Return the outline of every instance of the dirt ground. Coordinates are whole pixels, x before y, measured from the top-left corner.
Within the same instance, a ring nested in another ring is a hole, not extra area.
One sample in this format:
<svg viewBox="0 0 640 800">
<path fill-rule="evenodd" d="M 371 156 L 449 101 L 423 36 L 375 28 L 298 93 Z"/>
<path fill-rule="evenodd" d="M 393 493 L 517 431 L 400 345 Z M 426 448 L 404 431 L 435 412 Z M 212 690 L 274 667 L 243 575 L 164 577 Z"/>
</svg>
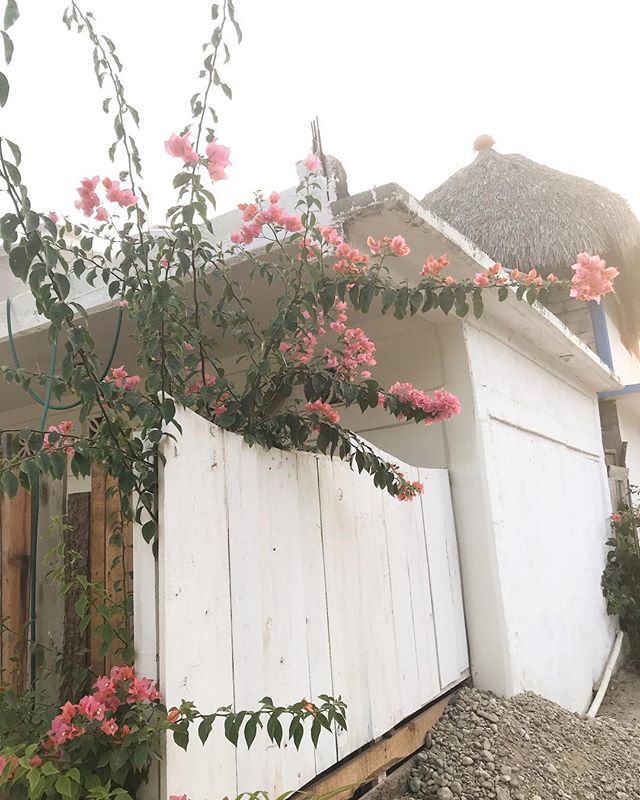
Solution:
<svg viewBox="0 0 640 800">
<path fill-rule="evenodd" d="M 640 673 L 631 669 L 623 669 L 613 677 L 602 705 L 597 716 L 607 716 L 626 723 L 640 725 Z"/>
</svg>

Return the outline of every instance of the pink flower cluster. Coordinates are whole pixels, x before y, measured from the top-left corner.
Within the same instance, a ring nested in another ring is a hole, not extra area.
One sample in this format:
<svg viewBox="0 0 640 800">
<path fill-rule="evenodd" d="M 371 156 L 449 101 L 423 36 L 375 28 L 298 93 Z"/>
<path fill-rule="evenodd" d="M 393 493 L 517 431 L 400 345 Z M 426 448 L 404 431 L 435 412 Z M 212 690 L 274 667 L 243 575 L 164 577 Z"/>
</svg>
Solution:
<svg viewBox="0 0 640 800">
<path fill-rule="evenodd" d="M 229 392 L 224 392 L 218 399 L 211 402 L 210 407 L 213 413 L 216 417 L 221 415 L 227 411 L 228 407 L 226 403 L 230 396 Z M 185 388 L 185 395 L 189 397 L 198 394 L 203 387 L 203 382 L 199 378 L 189 383 Z M 216 376 L 208 373 L 205 376 L 205 381 L 204 385 L 208 387 L 213 387 L 217 381 Z M 187 343 L 185 343 L 185 347 L 188 351 Z M 193 346 L 189 346 L 192 350 Z"/>
<path fill-rule="evenodd" d="M 333 268 L 336 273 L 346 275 L 354 275 L 365 274 L 368 270 L 369 256 L 350 246 L 340 235 L 337 230 L 329 226 L 324 226 L 319 228 L 322 238 L 332 249 L 334 255 L 338 257 L 338 261 L 334 263 Z"/>
<path fill-rule="evenodd" d="M 367 379 L 371 377 L 371 372 L 364 368 L 376 365 L 375 354 L 375 343 L 367 337 L 362 328 L 347 328 L 347 303 L 336 299 L 335 306 L 335 317 L 327 326 L 339 336 L 337 346 L 324 346 L 322 353 L 327 368 L 335 370 L 338 376 L 352 381 L 358 378 Z M 291 361 L 307 365 L 317 354 L 319 339 L 328 333 L 323 312 L 320 309 L 317 313 L 317 327 L 313 330 L 299 329 L 292 341 L 288 338 L 281 342 L 279 348 L 281 352 L 287 354 Z M 311 319 L 309 313 L 305 310 L 302 316 L 307 320 Z"/>
<path fill-rule="evenodd" d="M 306 403 L 305 408 L 312 413 L 316 414 L 328 422 L 332 424 L 339 422 L 340 416 L 338 412 L 334 410 L 329 403 L 318 400 L 316 401 Z"/>
<path fill-rule="evenodd" d="M 108 201 L 117 203 L 123 207 L 127 207 L 135 205 L 137 203 L 137 199 L 131 189 L 122 189 L 120 186 L 120 181 L 114 181 L 107 177 L 104 177 L 102 183 L 106 190 L 106 197 Z"/>
<path fill-rule="evenodd" d="M 216 181 L 226 179 L 225 169 L 231 165 L 230 158 L 230 148 L 219 144 L 215 138 L 206 146 L 206 162 L 209 175 L 212 181 Z M 194 151 L 190 139 L 189 131 L 180 136 L 173 132 L 165 144 L 165 150 L 170 156 L 182 159 L 185 164 L 197 163 L 201 160 L 199 155 Z"/>
<path fill-rule="evenodd" d="M 303 231 L 304 227 L 299 216 L 289 214 L 279 205 L 280 195 L 274 191 L 269 195 L 269 204 L 265 209 L 260 197 L 257 198 L 258 202 L 249 204 L 243 203 L 238 205 L 238 209 L 242 212 L 243 225 L 241 229 L 231 234 L 230 240 L 235 244 L 251 244 L 254 240 L 262 235 L 264 226 L 268 226 L 274 233 L 278 230 L 285 230 L 292 233 L 297 233 Z"/>
<path fill-rule="evenodd" d="M 392 254 L 400 257 L 408 255 L 411 251 L 404 238 L 400 234 L 393 237 L 385 237 L 381 240 L 377 240 L 370 236 L 367 239 L 367 245 L 374 256 L 382 253 Z"/>
<path fill-rule="evenodd" d="M 320 164 L 320 159 L 313 153 L 311 153 L 304 159 L 303 164 L 308 171 L 312 173 L 316 172 L 319 168 Z"/>
<path fill-rule="evenodd" d="M 73 440 L 68 436 L 73 427 L 73 422 L 66 420 L 57 425 L 53 425 L 49 426 L 48 431 L 44 436 L 43 446 L 46 451 L 50 451 L 59 449 L 63 449 L 68 456 L 72 458 L 75 453 L 75 449 L 73 446 Z M 54 443 L 51 439 L 51 434 L 58 434 L 60 438 L 58 438 Z"/>
<path fill-rule="evenodd" d="M 208 161 L 207 166 L 210 177 L 212 181 L 225 180 L 227 176 L 224 169 L 232 164 L 229 159 L 230 153 L 230 149 L 225 146 L 217 144 L 215 139 L 206 146 L 206 153 Z"/>
<path fill-rule="evenodd" d="M 75 207 L 82 210 L 85 216 L 90 217 L 96 208 L 95 219 L 99 221 L 105 221 L 109 218 L 106 209 L 100 205 L 100 199 L 96 191 L 100 179 L 98 175 L 83 179 L 77 189 L 80 199 L 75 202 Z M 121 189 L 119 181 L 114 181 L 106 177 L 101 181 L 106 190 L 106 199 L 123 207 L 134 206 L 137 202 L 137 198 L 131 189 Z"/>
<path fill-rule="evenodd" d="M 616 267 L 607 267 L 605 261 L 596 255 L 592 256 L 584 252 L 577 256 L 577 263 L 571 266 L 575 274 L 572 279 L 571 297 L 586 301 L 593 300 L 599 303 L 602 296 L 614 292 L 613 281 L 620 273 Z"/>
<path fill-rule="evenodd" d="M 0 776 L 3 774 L 8 764 L 12 765 L 12 769 L 7 776 L 8 780 L 12 780 L 14 775 L 15 768 L 19 766 L 19 761 L 17 757 L 13 755 L 7 756 L 9 757 L 0 756 Z"/>
<path fill-rule="evenodd" d="M 190 140 L 190 133 L 187 132 L 181 136 L 172 133 L 169 139 L 165 143 L 165 150 L 170 156 L 183 159 L 184 163 L 193 163 L 198 161 L 199 157 L 192 147 Z"/>
<path fill-rule="evenodd" d="M 85 734 L 90 723 L 100 723 L 99 730 L 107 736 L 112 737 L 119 733 L 123 737 L 131 732 L 126 724 L 119 727 L 115 719 L 109 715 L 115 712 L 123 705 L 131 705 L 135 703 L 154 702 L 162 699 L 153 681 L 147 678 L 138 678 L 133 667 L 126 665 L 113 667 L 109 676 L 103 676 L 97 679 L 93 687 L 93 694 L 84 696 L 77 704 L 66 702 L 61 708 L 61 712 L 52 721 L 47 740 L 42 744 L 45 750 L 58 747 Z"/>
<path fill-rule="evenodd" d="M 396 496 L 399 501 L 411 501 L 419 494 L 424 493 L 424 485 L 418 481 L 408 481 L 403 473 L 396 464 L 389 464 L 389 468 L 396 477 L 398 486 L 398 492 Z"/>
<path fill-rule="evenodd" d="M 395 382 L 389 389 L 387 393 L 396 397 L 404 404 L 414 409 L 419 410 L 429 415 L 424 424 L 430 424 L 434 422 L 447 420 L 460 413 L 461 407 L 459 399 L 451 393 L 443 389 L 436 390 L 432 397 L 423 391 L 416 388 L 410 383 Z M 385 397 L 381 394 L 380 403 L 384 404 Z"/>
<path fill-rule="evenodd" d="M 423 266 L 421 273 L 424 276 L 438 276 L 442 270 L 446 268 L 449 264 L 449 263 L 446 253 L 436 259 L 430 255 L 427 258 Z"/>
<path fill-rule="evenodd" d="M 141 381 L 140 375 L 134 375 L 130 376 L 124 366 L 111 369 L 111 375 L 104 379 L 106 383 L 113 382 L 117 388 L 123 389 L 126 391 L 131 391 L 135 390 Z"/>
</svg>

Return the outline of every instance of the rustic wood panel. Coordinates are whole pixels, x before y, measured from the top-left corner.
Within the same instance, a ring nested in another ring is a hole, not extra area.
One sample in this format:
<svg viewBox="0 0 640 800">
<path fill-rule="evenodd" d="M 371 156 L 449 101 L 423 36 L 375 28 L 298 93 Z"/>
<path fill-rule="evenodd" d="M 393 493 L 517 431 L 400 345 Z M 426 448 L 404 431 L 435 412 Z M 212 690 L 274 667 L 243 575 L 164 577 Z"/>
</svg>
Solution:
<svg viewBox="0 0 640 800">
<path fill-rule="evenodd" d="M 65 549 L 69 552 L 77 553 L 79 557 L 74 563 L 67 565 L 67 580 L 72 579 L 75 575 L 88 575 L 91 492 L 69 494 L 67 501 L 67 513 L 66 518 L 67 526 L 64 536 Z M 86 666 L 87 660 L 88 630 L 81 630 L 80 620 L 75 609 L 76 603 L 80 596 L 80 590 L 75 586 L 64 597 L 63 660 L 68 664 L 75 662 L 80 666 Z M 70 685 L 62 685 L 61 690 L 61 698 L 70 697 L 71 689 Z"/>
<path fill-rule="evenodd" d="M 91 477 L 90 530 L 89 541 L 89 575 L 92 582 L 102 585 L 114 602 L 121 604 L 126 596 L 131 596 L 133 576 L 133 525 L 129 522 L 124 522 L 121 512 L 120 499 L 115 479 L 106 476 L 101 466 L 93 465 Z M 115 641 L 105 656 L 102 652 L 102 638 L 97 629 L 103 620 L 94 612 L 89 632 L 90 664 L 93 671 L 100 674 L 108 672 L 113 665 L 122 661 L 122 657 L 117 653 L 118 645 Z M 130 618 L 127 625 L 131 631 L 134 623 Z"/>
<path fill-rule="evenodd" d="M 40 482 L 40 496 L 37 533 L 38 537 L 36 564 L 36 642 L 43 648 L 37 653 L 38 689 L 46 691 L 52 701 L 57 702 L 59 686 L 53 672 L 63 645 L 64 600 L 59 583 L 50 577 L 51 570 L 57 566 L 57 556 L 53 558 L 52 549 L 59 547 L 65 506 L 66 480 L 55 480 L 41 475 Z"/>
<path fill-rule="evenodd" d="M 25 627 L 28 621 L 29 593 L 29 576 L 30 560 L 32 500 L 31 495 L 21 488 L 15 497 L 10 499 L 0 493 L 0 533 L 1 615 L 8 629 L 2 633 L 1 652 L 2 682 L 11 686 L 18 691 L 24 689 L 27 677 L 27 648 L 25 638 Z"/>
<path fill-rule="evenodd" d="M 92 465 L 91 477 L 90 532 L 89 539 L 89 570 L 90 582 L 106 586 L 106 477 L 103 469 L 97 465 Z M 89 629 L 90 667 L 97 674 L 104 674 L 106 662 L 105 658 L 101 651 L 102 640 L 97 631 L 102 619 L 94 611 Z"/>
<path fill-rule="evenodd" d="M 332 800 L 348 800 L 360 787 L 364 787 L 378 776 L 389 770 L 423 747 L 428 733 L 440 719 L 449 702 L 449 697 L 445 697 L 398 727 L 389 735 L 365 747 L 361 751 L 338 766 L 325 776 L 313 781 L 293 796 L 292 800 L 302 800 L 332 793 Z"/>
</svg>

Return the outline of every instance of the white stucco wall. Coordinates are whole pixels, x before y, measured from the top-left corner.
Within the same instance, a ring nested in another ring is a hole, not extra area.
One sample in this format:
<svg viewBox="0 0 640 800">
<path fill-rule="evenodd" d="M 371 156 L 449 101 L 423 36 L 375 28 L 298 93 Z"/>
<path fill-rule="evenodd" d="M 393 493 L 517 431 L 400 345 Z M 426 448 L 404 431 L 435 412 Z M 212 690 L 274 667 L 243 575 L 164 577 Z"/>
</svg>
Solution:
<svg viewBox="0 0 640 800">
<path fill-rule="evenodd" d="M 475 404 L 478 469 L 471 491 L 479 512 L 471 521 L 457 515 L 473 672 L 477 684 L 509 695 L 530 689 L 575 711 L 584 711 L 590 701 L 594 684 L 600 679 L 615 629 L 607 614 L 600 587 L 610 506 L 595 393 L 572 383 L 539 352 L 485 325 L 465 324 L 464 336 Z M 446 430 L 451 454 L 451 472 L 456 475 L 455 461 L 469 459 L 458 439 L 461 434 L 452 426 Z M 478 569 L 476 536 L 481 542 L 486 564 Z M 501 659 L 487 650 L 485 640 L 502 653 Z M 454 501 L 465 486 L 454 484 Z M 487 494 L 479 504 L 478 489 Z"/>
</svg>

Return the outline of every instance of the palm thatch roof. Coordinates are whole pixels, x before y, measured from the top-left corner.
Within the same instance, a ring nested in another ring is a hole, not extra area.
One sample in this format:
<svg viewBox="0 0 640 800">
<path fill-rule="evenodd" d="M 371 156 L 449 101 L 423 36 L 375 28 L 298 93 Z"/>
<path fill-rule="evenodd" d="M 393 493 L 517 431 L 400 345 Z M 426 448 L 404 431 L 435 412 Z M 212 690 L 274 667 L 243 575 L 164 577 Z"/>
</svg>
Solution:
<svg viewBox="0 0 640 800">
<path fill-rule="evenodd" d="M 584 251 L 599 255 L 622 272 L 616 286 L 618 294 L 625 304 L 638 308 L 640 296 L 640 222 L 622 197 L 595 183 L 542 165 L 518 154 L 502 154 L 493 149 L 494 139 L 484 134 L 475 141 L 477 156 L 471 164 L 456 172 L 440 186 L 425 196 L 422 202 L 430 210 L 469 238 L 493 259 L 508 268 L 528 269 L 534 267 L 544 274 L 551 272 L 567 277 L 577 254 Z"/>
</svg>

